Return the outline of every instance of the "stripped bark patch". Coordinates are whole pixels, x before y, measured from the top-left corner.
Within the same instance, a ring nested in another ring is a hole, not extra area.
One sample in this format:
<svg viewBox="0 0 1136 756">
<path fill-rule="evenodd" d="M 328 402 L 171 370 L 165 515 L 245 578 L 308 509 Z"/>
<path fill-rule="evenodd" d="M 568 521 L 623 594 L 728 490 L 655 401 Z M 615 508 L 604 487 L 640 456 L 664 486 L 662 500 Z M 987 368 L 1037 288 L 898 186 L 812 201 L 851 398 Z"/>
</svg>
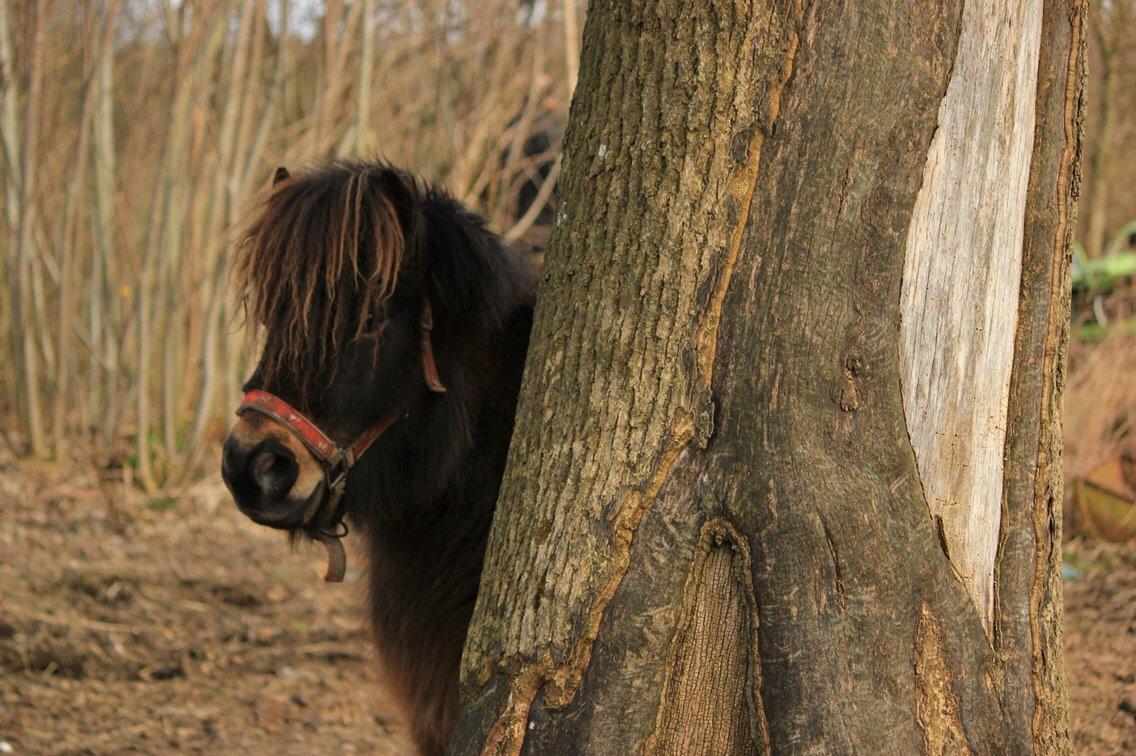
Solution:
<svg viewBox="0 0 1136 756">
<path fill-rule="evenodd" d="M 989 633 L 993 622 L 993 580 L 1001 509 L 1003 461 L 1023 253 L 1023 218 L 1032 153 L 1042 10 L 1042 0 L 966 2 L 954 69 L 939 111 L 939 127 L 931 143 L 908 234 L 901 296 L 904 411 L 931 513 L 941 517 L 952 560 Z M 1011 124 L 1007 129 L 987 128 L 990 123 Z"/>
<path fill-rule="evenodd" d="M 710 390 L 714 362 L 718 346 L 718 334 L 725 299 L 741 249 L 754 193 L 758 182 L 760 162 L 767 132 L 755 127 L 744 150 L 735 149 L 735 159 L 742 158 L 730 181 L 727 197 L 738 217 L 730 232 L 729 244 L 723 271 L 714 288 L 709 307 L 701 322 L 696 336 L 700 382 L 703 390 Z M 790 26 L 787 46 L 779 74 L 768 94 L 768 116 L 770 133 L 777 120 L 784 90 L 792 76 L 800 40 L 798 25 L 804 21 L 803 0 L 796 0 L 793 7 L 794 25 Z"/>
<path fill-rule="evenodd" d="M 544 671 L 535 665 L 524 669 L 515 679 L 511 685 L 506 708 L 489 732 L 481 752 L 485 756 L 497 756 L 507 754 L 519 754 L 524 741 L 525 729 L 531 707 L 537 693 L 544 680 Z"/>
<path fill-rule="evenodd" d="M 669 754 L 696 754 L 769 753 L 770 743 L 761 701 L 756 602 L 750 572 L 750 551 L 744 537 L 727 521 L 719 517 L 704 524 L 684 593 L 681 619 L 668 652 L 666 674 L 654 732 L 646 744 L 645 752 Z"/>
</svg>

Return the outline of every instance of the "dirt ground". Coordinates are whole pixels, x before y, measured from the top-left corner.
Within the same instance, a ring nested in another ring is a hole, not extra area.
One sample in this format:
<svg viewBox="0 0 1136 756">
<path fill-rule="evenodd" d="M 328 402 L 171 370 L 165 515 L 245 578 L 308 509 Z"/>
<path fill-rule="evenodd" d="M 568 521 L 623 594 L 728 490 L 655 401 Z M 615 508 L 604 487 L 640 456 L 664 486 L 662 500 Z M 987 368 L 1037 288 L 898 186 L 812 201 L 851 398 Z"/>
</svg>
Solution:
<svg viewBox="0 0 1136 756">
<path fill-rule="evenodd" d="M 321 582 L 324 558 L 317 549 L 290 552 L 283 537 L 248 523 L 234 509 L 216 480 L 193 486 L 179 497 L 142 498 L 92 473 L 67 478 L 49 469 L 0 460 L 0 753 L 63 753 L 74 754 L 191 752 L 277 754 L 406 752 L 397 719 L 384 710 L 362 627 L 358 578 L 337 586 Z M 1069 686 L 1076 746 L 1082 754 L 1136 753 L 1136 551 L 1074 543 L 1067 551 L 1074 576 L 1066 585 Z"/>
<path fill-rule="evenodd" d="M 196 485 L 180 498 L 123 496 L 120 485 L 98 484 L 93 475 L 63 480 L 49 471 L 0 465 L 0 752 L 73 754 L 198 752 L 259 754 L 400 753 L 397 721 L 383 715 L 361 619 L 361 585 L 357 579 L 335 585 L 322 582 L 323 550 L 290 551 L 284 536 L 253 525 L 235 511 L 219 481 Z"/>
<path fill-rule="evenodd" d="M 1075 748 L 1082 754 L 1136 754 L 1136 548 L 1076 542 L 1065 548 L 1066 573 L 1069 578 L 1064 584 L 1066 665 L 1068 690 Z"/>
</svg>

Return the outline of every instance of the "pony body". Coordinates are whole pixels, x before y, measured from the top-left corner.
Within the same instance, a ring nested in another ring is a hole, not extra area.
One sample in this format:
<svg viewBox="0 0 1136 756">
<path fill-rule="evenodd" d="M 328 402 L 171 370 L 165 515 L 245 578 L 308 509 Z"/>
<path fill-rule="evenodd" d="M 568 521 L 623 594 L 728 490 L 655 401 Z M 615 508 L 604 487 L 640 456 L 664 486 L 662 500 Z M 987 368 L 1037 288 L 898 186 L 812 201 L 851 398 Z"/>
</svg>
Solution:
<svg viewBox="0 0 1136 756">
<path fill-rule="evenodd" d="M 386 682 L 408 719 L 413 739 L 423 753 L 440 753 L 458 714 L 458 674 L 463 643 L 476 597 L 487 536 L 506 459 L 531 324 L 536 278 L 527 260 L 486 229 L 482 220 L 437 188 L 424 187 L 403 172 L 382 164 L 337 162 L 294 177 L 281 174 L 241 240 L 236 269 L 246 310 L 265 330 L 265 350 L 245 389 L 266 390 L 297 407 L 341 445 L 389 412 L 399 417 L 359 459 L 349 473 L 341 507 L 347 524 L 361 533 L 368 553 L 368 597 L 371 628 Z M 225 442 L 222 473 L 240 508 L 255 521 L 302 536 L 313 533 L 305 516 L 323 493 L 319 464 L 285 427 L 267 417 L 243 415 Z M 433 349 L 445 394 L 430 390 L 424 375 L 418 327 L 425 307 L 433 309 Z"/>
</svg>

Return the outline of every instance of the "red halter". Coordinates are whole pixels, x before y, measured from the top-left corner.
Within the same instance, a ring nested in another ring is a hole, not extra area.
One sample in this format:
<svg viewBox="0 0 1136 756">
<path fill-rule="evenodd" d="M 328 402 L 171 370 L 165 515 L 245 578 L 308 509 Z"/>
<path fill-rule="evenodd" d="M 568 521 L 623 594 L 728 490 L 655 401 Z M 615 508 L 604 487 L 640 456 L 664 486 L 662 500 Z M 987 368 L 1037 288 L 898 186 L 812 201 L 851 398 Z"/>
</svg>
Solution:
<svg viewBox="0 0 1136 756">
<path fill-rule="evenodd" d="M 329 582 L 342 582 L 346 568 L 346 556 L 340 540 L 347 532 L 340 508 L 349 471 L 363 454 L 400 416 L 402 407 L 392 411 L 367 428 L 349 445 L 339 446 L 310 419 L 279 397 L 264 390 L 253 390 L 246 393 L 236 412 L 238 416 L 250 411 L 257 412 L 276 421 L 303 443 L 322 468 L 324 476 L 324 492 L 313 505 L 314 509 L 305 524 L 315 524 L 313 537 L 328 547 L 329 565 L 325 580 Z M 425 300 L 420 325 L 420 347 L 423 375 L 427 388 L 433 393 L 445 393 L 446 389 L 439 378 L 433 352 L 431 336 L 433 321 L 430 301 Z"/>
</svg>

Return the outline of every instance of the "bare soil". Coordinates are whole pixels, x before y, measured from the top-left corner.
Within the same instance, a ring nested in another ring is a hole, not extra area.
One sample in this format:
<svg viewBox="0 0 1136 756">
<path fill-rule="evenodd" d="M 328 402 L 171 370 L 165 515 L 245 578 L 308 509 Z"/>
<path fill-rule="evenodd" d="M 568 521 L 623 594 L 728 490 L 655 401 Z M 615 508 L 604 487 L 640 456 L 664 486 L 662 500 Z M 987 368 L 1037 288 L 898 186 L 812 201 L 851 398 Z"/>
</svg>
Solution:
<svg viewBox="0 0 1136 756">
<path fill-rule="evenodd" d="M 1074 743 L 1078 752 L 1084 754 L 1136 754 L 1136 548 L 1079 541 L 1067 545 L 1065 550 L 1066 570 L 1071 579 L 1064 582 L 1066 667 Z"/>
<path fill-rule="evenodd" d="M 313 547 L 291 552 L 284 536 L 253 525 L 235 511 L 218 481 L 196 485 L 178 497 L 142 498 L 90 473 L 71 479 L 26 465 L 0 470 L 0 752 L 89 754 L 187 752 L 281 754 L 401 752 L 398 721 L 384 709 L 362 622 L 360 582 L 322 583 L 323 555 Z"/>
<path fill-rule="evenodd" d="M 265 754 L 306 754 L 319 752 L 402 753 L 407 751 L 397 717 L 384 704 L 376 667 L 369 660 L 357 573 L 340 586 L 321 582 L 325 556 L 314 547 L 291 552 L 282 536 L 250 524 L 235 511 L 218 481 L 206 481 L 171 496 L 142 497 L 103 472 L 66 476 L 51 468 L 0 460 L 0 752 L 89 754 L 195 752 Z M 1081 754 L 1136 753 L 1136 549 L 1072 543 L 1066 552 L 1076 576 L 1065 584 L 1068 682 L 1075 743 Z"/>
</svg>

